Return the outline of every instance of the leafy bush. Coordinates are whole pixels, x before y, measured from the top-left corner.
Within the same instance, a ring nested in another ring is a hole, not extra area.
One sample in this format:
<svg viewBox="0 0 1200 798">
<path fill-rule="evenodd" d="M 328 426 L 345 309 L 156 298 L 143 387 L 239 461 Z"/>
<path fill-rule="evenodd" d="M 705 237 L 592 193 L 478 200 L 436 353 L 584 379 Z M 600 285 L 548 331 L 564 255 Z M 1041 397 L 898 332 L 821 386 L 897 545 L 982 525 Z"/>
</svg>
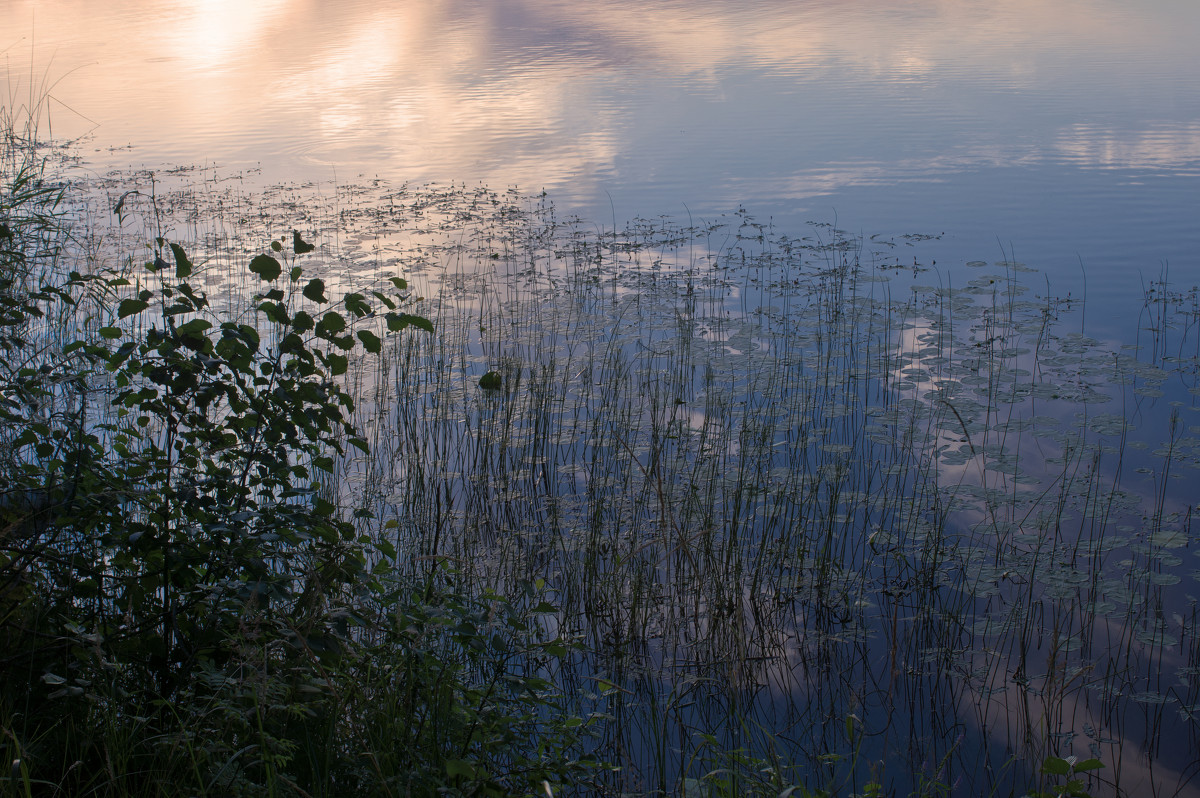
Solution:
<svg viewBox="0 0 1200 798">
<path fill-rule="evenodd" d="M 194 282 L 196 268 L 182 246 L 159 237 L 143 272 L 72 271 L 62 263 L 70 233 L 57 212 L 63 197 L 26 164 L 9 173 L 0 207 L 0 447 L 0 716 L 7 788 L 15 793 L 109 794 L 507 794 L 528 792 L 579 777 L 594 765 L 572 757 L 583 721 L 570 715 L 547 677 L 566 644 L 544 639 L 527 610 L 537 597 L 463 596 L 444 569 L 413 585 L 383 568 L 368 510 L 343 508 L 333 474 L 341 454 L 368 446 L 350 421 L 355 402 L 339 380 L 358 354 L 379 354 L 388 335 L 410 327 L 431 332 L 429 320 L 402 311 L 409 298 L 405 281 L 394 277 L 386 290 L 348 293 L 333 303 L 322 280 L 306 276 L 298 260 L 315 247 L 295 232 L 248 261 L 262 287 L 242 313 L 216 307 Z"/>
</svg>

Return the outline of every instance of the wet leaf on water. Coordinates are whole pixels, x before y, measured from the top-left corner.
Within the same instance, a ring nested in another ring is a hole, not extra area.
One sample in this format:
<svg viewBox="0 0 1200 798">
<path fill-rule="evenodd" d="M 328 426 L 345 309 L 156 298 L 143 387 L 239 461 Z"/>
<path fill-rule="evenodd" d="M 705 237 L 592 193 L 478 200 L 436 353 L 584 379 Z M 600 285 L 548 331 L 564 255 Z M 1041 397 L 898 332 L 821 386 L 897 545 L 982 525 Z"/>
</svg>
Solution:
<svg viewBox="0 0 1200 798">
<path fill-rule="evenodd" d="M 1169 648 L 1178 645 L 1179 639 L 1175 636 L 1168 633 L 1164 630 L 1144 630 L 1137 633 L 1135 637 L 1138 641 L 1150 646 L 1161 646 Z"/>
<path fill-rule="evenodd" d="M 1134 701 L 1144 704 L 1163 705 L 1169 703 L 1175 703 L 1176 699 L 1170 696 L 1164 695 L 1160 693 L 1151 691 L 1144 691 L 1133 694 L 1131 697 Z"/>
</svg>

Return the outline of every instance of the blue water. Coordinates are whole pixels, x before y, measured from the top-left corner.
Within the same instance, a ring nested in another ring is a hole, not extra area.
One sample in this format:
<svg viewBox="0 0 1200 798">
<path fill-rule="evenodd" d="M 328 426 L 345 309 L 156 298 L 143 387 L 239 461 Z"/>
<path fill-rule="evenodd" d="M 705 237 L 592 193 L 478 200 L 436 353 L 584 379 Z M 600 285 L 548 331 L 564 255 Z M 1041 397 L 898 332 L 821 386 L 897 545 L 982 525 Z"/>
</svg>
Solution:
<svg viewBox="0 0 1200 798">
<path fill-rule="evenodd" d="M 1200 4 L 1176 0 L 1035 2 L 1031 0 L 906 0 L 899 2 L 621 2 L 337 3 L 128 0 L 103 4 L 46 0 L 0 6 L 0 38 L 10 95 L 23 96 L 31 84 L 49 87 L 54 133 L 87 137 L 93 170 L 176 163 L 214 164 L 230 172 L 256 169 L 262 182 L 290 180 L 334 184 L 365 174 L 397 182 L 461 182 L 548 192 L 559 208 L 611 226 L 636 216 L 717 217 L 740 207 L 787 230 L 814 219 L 866 234 L 943 233 L 943 241 L 922 254 L 944 271 L 966 260 L 1014 256 L 1046 272 L 1062 292 L 1080 292 L 1085 271 L 1090 302 L 1114 308 L 1165 268 L 1180 281 L 1200 281 L 1200 56 Z"/>
</svg>

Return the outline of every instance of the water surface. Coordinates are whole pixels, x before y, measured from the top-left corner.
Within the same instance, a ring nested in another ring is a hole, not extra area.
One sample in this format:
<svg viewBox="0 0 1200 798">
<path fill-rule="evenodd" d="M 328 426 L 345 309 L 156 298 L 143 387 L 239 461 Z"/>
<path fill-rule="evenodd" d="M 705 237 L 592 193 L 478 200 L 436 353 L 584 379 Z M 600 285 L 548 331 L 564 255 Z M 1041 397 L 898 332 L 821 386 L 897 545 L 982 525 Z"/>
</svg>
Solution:
<svg viewBox="0 0 1200 798">
<path fill-rule="evenodd" d="M 1200 7 L 1175 0 L 1068 0 L 1051 4 L 1027 0 L 894 0 L 890 2 L 515 2 L 215 2 L 23 0 L 0 8 L 0 26 L 10 93 L 46 85 L 54 98 L 52 119 L 55 135 L 89 135 L 91 168 L 203 162 L 231 171 L 261 169 L 261 180 L 344 183 L 363 173 L 396 182 L 462 182 L 549 192 L 559 207 L 611 227 L 639 215 L 713 218 L 741 207 L 788 230 L 807 220 L 833 221 L 865 234 L 945 233 L 926 257 L 944 270 L 965 260 L 1013 255 L 1047 271 L 1062 290 L 1082 291 L 1081 263 L 1089 276 L 1090 299 L 1116 302 L 1164 269 L 1195 279 L 1200 238 L 1200 55 L 1194 46 Z"/>
</svg>

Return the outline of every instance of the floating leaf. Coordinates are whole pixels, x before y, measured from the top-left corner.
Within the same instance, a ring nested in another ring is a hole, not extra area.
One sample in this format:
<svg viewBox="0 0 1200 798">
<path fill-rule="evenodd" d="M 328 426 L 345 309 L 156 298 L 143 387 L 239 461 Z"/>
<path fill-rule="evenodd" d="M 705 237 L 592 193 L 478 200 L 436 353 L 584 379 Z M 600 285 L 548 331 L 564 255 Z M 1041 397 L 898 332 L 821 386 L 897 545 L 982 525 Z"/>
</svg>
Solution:
<svg viewBox="0 0 1200 798">
<path fill-rule="evenodd" d="M 478 383 L 480 387 L 486 390 L 496 390 L 501 388 L 503 381 L 501 375 L 495 371 L 488 371 L 479 379 Z"/>
<path fill-rule="evenodd" d="M 1180 548 L 1188 544 L 1188 537 L 1186 533 L 1181 530 L 1160 530 L 1151 537 L 1151 541 L 1152 545 L 1159 546 L 1170 549 Z"/>
<path fill-rule="evenodd" d="M 1132 696 L 1133 700 L 1139 703 L 1160 705 L 1175 702 L 1174 698 L 1163 694 L 1151 691 L 1145 691 L 1136 693 Z"/>
</svg>

